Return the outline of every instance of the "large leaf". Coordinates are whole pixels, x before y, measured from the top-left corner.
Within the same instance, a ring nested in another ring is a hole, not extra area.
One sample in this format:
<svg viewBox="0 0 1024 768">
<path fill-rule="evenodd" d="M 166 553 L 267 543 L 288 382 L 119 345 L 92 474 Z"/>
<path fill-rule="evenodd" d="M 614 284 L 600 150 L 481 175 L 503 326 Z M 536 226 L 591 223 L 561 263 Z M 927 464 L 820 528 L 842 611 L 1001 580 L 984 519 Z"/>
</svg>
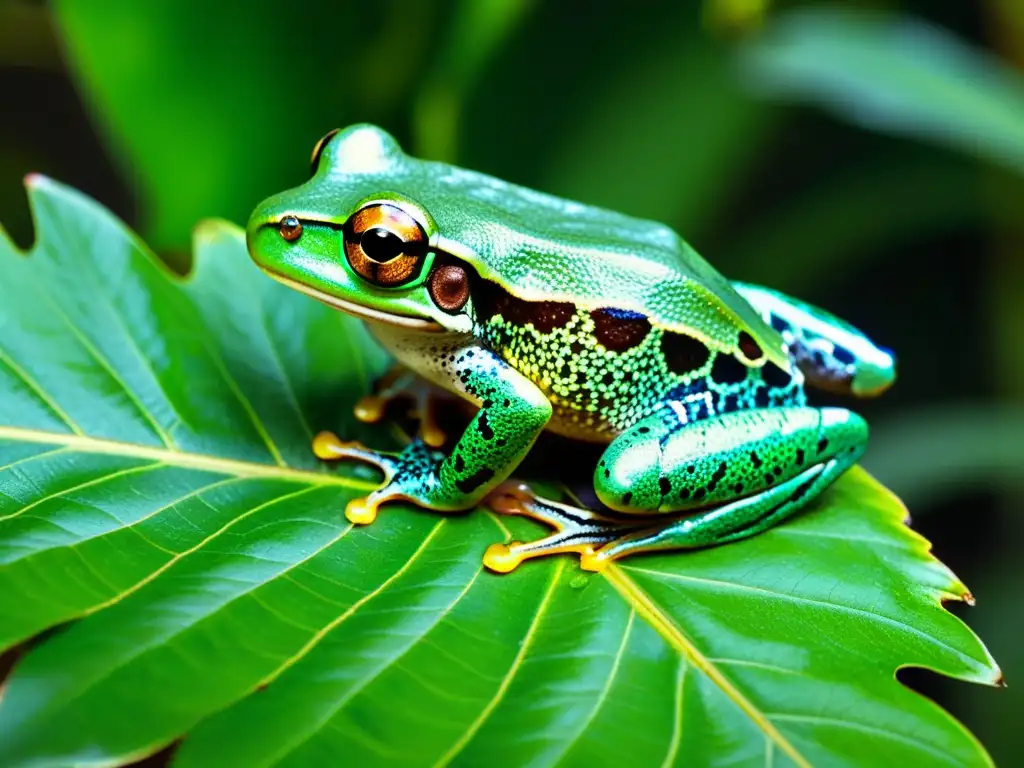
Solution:
<svg viewBox="0 0 1024 768">
<path fill-rule="evenodd" d="M 927 542 L 904 527 L 902 505 L 861 470 L 850 471 L 809 513 L 752 540 L 699 552 L 635 558 L 600 575 L 584 575 L 569 557 L 534 562 L 505 577 L 481 570 L 480 557 L 489 542 L 536 535 L 536 525 L 484 512 L 445 518 L 401 507 L 386 509 L 371 528 L 351 528 L 340 513 L 348 499 L 372 487 L 373 477 L 318 467 L 306 447 L 312 431 L 326 426 L 354 433 L 346 413 L 384 361 L 353 322 L 262 277 L 245 256 L 240 230 L 223 223 L 199 229 L 196 274 L 185 283 L 174 278 L 109 214 L 78 194 L 37 176 L 29 186 L 39 239 L 27 258 L 0 242 L 0 648 L 53 629 L 16 664 L 0 698 L 0 763 L 6 766 L 127 763 L 184 737 L 174 759 L 182 765 L 440 764 L 821 765 L 985 765 L 984 749 L 942 709 L 896 682 L 895 670 L 912 664 L 976 682 L 997 684 L 1001 673 L 980 641 L 940 601 L 966 599 L 966 587 L 928 553 Z"/>
<path fill-rule="evenodd" d="M 764 36 L 751 44 L 744 58 L 745 69 L 755 83 L 774 95 L 819 103 L 854 122 L 876 130 L 928 140 L 992 160 L 1018 172 L 1024 172 L 1024 78 L 993 57 L 966 44 L 944 30 L 913 18 L 838 8 L 807 8 L 780 15 Z"/>
<path fill-rule="evenodd" d="M 239 221 L 251 211 L 255 190 L 283 188 L 299 181 L 313 145 L 327 130 L 359 120 L 390 123 L 395 109 L 409 98 L 409 92 L 436 33 L 434 4 L 408 0 L 340 4 L 326 0 L 298 0 L 286 9 L 273 0 L 252 0 L 246 4 L 156 0 L 140 4 L 131 0 L 57 0 L 52 11 L 70 68 L 116 160 L 141 198 L 143 225 L 155 247 L 185 249 L 192 224 L 202 217 L 222 216 Z"/>
</svg>

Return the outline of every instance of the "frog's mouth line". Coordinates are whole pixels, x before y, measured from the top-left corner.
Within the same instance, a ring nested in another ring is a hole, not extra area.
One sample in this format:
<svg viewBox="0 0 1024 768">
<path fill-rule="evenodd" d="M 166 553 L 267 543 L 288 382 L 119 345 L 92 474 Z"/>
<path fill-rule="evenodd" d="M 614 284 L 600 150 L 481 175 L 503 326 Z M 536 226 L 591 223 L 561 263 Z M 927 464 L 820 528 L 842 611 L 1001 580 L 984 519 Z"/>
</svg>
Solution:
<svg viewBox="0 0 1024 768">
<path fill-rule="evenodd" d="M 442 325 L 434 321 L 407 316 L 393 314 L 373 309 L 335 297 L 264 268 L 263 271 L 278 282 L 318 300 L 325 304 L 359 318 L 404 328 L 426 332 L 441 332 L 445 330 Z"/>
</svg>

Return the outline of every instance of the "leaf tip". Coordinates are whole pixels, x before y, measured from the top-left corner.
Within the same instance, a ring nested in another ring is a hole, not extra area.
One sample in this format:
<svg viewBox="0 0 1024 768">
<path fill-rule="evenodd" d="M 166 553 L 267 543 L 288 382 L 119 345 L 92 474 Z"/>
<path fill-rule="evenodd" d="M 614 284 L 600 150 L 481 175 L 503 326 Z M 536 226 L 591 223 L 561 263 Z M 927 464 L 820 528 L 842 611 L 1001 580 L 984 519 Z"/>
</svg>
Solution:
<svg viewBox="0 0 1024 768">
<path fill-rule="evenodd" d="M 48 182 L 48 178 L 42 174 L 37 172 L 30 172 L 24 176 L 24 183 L 27 188 L 36 188 L 44 185 Z"/>
<path fill-rule="evenodd" d="M 968 591 L 964 591 L 961 595 L 961 600 L 969 606 L 973 608 L 976 604 L 976 600 L 972 593 Z"/>
<path fill-rule="evenodd" d="M 222 240 L 238 237 L 240 233 L 239 226 L 222 219 L 206 219 L 199 222 L 192 231 L 196 245 L 206 245 Z"/>
<path fill-rule="evenodd" d="M 1008 686 L 1004 675 L 1002 671 L 998 668 L 996 668 L 996 674 L 992 682 L 993 686 L 999 688 L 1007 688 Z"/>
</svg>

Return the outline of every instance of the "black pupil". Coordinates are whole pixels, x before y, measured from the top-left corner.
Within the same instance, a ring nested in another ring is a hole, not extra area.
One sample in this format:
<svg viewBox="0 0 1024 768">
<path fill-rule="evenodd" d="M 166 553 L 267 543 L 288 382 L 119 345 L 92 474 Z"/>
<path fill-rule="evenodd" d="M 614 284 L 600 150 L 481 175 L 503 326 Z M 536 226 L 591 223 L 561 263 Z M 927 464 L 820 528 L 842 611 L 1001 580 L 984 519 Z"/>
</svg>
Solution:
<svg viewBox="0 0 1024 768">
<path fill-rule="evenodd" d="M 373 228 L 364 232 L 360 241 L 361 246 L 365 254 L 370 258 L 379 262 L 386 262 L 400 255 L 403 251 L 405 244 L 401 238 L 389 230 L 382 228 Z"/>
</svg>

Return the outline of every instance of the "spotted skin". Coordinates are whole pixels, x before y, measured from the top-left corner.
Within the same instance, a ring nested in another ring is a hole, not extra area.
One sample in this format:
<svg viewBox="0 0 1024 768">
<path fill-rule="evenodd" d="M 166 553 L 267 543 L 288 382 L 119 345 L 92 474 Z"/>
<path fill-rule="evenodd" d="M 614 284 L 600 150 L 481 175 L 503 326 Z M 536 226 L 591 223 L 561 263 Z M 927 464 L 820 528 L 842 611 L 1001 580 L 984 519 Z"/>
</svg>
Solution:
<svg viewBox="0 0 1024 768">
<path fill-rule="evenodd" d="M 399 454 L 380 454 L 322 432 L 313 448 L 324 459 L 351 458 L 375 463 L 386 473 L 383 487 L 345 509 L 352 522 L 370 522 L 383 501 L 406 500 L 436 511 L 464 510 L 485 499 L 499 511 L 531 515 L 555 528 L 544 540 L 491 547 L 483 562 L 494 571 L 512 570 L 525 558 L 558 552 L 579 552 L 584 567 L 595 568 L 628 553 L 722 543 L 763 530 L 801 509 L 857 458 L 868 436 L 865 424 L 848 410 L 808 408 L 803 384 L 859 395 L 875 395 L 892 383 L 895 361 L 856 330 L 822 310 L 761 287 L 728 282 L 670 227 L 532 191 L 476 172 L 410 157 L 388 133 L 365 124 L 332 133 L 317 146 L 311 179 L 260 202 L 250 218 L 245 239 L 253 259 L 268 275 L 323 302 L 362 318 L 402 365 L 480 408 L 447 457 L 417 441 Z M 595 490 L 610 510 L 598 514 L 534 497 L 505 482 L 543 429 L 608 445 L 595 476 Z M 371 418 L 379 411 L 380 397 L 363 408 Z M 363 237 L 376 230 L 385 240 Z"/>
<path fill-rule="evenodd" d="M 419 438 L 398 454 L 388 454 L 345 443 L 329 433 L 322 433 L 314 450 L 324 459 L 354 459 L 377 465 L 385 474 L 385 484 L 364 499 L 354 500 L 345 511 L 350 521 L 363 524 L 373 521 L 380 505 L 387 501 L 410 499 L 439 511 L 458 511 L 477 503 L 498 484 L 505 480 L 526 455 L 551 416 L 551 404 L 528 380 L 489 350 L 474 345 L 447 353 L 442 365 L 462 394 L 479 405 L 479 409 L 448 456 L 431 450 Z"/>
<path fill-rule="evenodd" d="M 479 313 L 475 335 L 544 392 L 554 408 L 549 429 L 566 436 L 605 443 L 672 400 L 690 421 L 743 409 L 805 404 L 801 373 L 795 368 L 784 370 L 772 362 L 749 366 L 738 356 L 712 350 L 695 337 L 667 330 L 636 314 L 613 310 L 560 312 L 561 323 L 535 326 L 523 301 L 511 312 L 505 311 L 506 303 L 494 310 Z M 617 313 L 620 330 L 614 329 L 612 313 Z M 611 338 L 615 350 L 605 345 Z"/>
<path fill-rule="evenodd" d="M 501 293 L 495 286 L 476 288 L 475 330 L 463 339 L 442 338 L 426 350 L 419 335 L 375 326 L 374 333 L 391 352 L 436 383 L 456 390 L 481 407 L 447 458 L 416 441 L 401 454 L 378 463 L 389 477 L 386 485 L 346 511 L 354 522 L 372 521 L 381 502 L 405 498 L 437 510 L 458 510 L 474 505 L 503 483 L 544 428 L 580 439 L 610 443 L 595 470 L 594 488 L 604 505 L 630 522 L 524 495 L 496 506 L 502 511 L 533 516 L 557 527 L 556 534 L 536 542 L 494 545 L 484 561 L 494 571 L 509 571 L 526 558 L 567 551 L 580 552 L 584 567 L 598 569 L 614 558 L 653 549 L 704 546 L 757 533 L 799 510 L 859 457 L 867 440 L 867 424 L 850 410 L 808 408 L 802 370 L 794 363 L 786 369 L 771 361 L 748 334 L 738 338 L 733 354 L 709 347 L 695 337 L 665 328 L 638 313 L 612 308 L 588 311 L 563 302 L 526 302 Z M 375 453 L 335 447 L 330 458 L 346 456 L 373 462 Z"/>
</svg>

